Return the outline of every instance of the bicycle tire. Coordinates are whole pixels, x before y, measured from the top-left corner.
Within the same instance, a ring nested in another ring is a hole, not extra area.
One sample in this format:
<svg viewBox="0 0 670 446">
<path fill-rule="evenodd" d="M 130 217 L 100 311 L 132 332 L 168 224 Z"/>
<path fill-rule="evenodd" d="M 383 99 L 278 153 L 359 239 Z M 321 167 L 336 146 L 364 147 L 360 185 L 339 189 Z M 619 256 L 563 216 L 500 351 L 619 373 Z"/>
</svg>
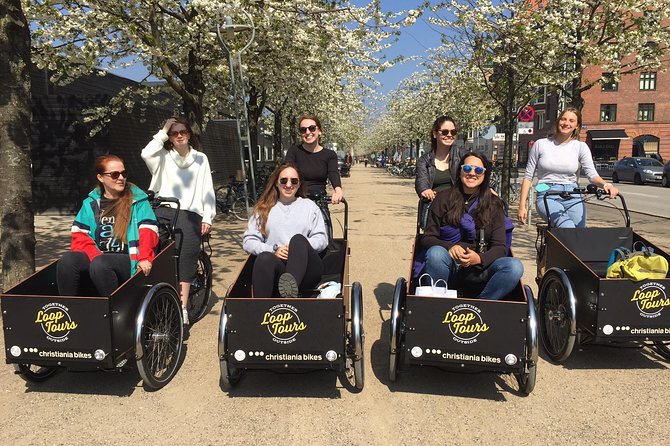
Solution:
<svg viewBox="0 0 670 446">
<path fill-rule="evenodd" d="M 204 250 L 201 250 L 198 256 L 196 267 L 196 278 L 192 281 L 187 308 L 190 325 L 201 319 L 205 314 L 208 308 L 212 287 L 212 276 L 213 270 L 210 258 Z"/>
<path fill-rule="evenodd" d="M 249 214 L 246 207 L 246 201 L 244 197 L 239 197 L 233 202 L 232 207 L 232 212 L 234 216 L 238 219 L 242 221 L 247 221 L 249 218 Z M 248 199 L 249 207 L 250 212 L 255 203 L 255 200 L 251 198 Z"/>
<path fill-rule="evenodd" d="M 229 208 L 227 203 L 228 195 L 228 186 L 224 185 L 217 188 L 215 192 L 216 210 L 222 213 L 228 213 L 230 209 Z"/>
</svg>

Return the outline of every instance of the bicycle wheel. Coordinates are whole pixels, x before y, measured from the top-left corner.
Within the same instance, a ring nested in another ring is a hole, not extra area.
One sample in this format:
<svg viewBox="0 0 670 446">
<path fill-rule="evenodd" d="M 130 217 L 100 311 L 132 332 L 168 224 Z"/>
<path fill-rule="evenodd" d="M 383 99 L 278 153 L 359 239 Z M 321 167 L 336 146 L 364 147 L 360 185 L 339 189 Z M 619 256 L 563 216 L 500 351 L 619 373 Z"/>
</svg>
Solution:
<svg viewBox="0 0 670 446">
<path fill-rule="evenodd" d="M 196 278 L 192 281 L 189 294 L 189 298 L 187 308 L 190 323 L 192 324 L 202 318 L 206 313 L 211 295 L 212 283 L 212 268 L 211 261 L 206 252 L 201 250 L 198 256 L 196 264 Z"/>
<path fill-rule="evenodd" d="M 28 382 L 32 382 L 36 383 L 43 382 L 50 378 L 58 371 L 57 367 L 42 366 L 38 366 L 30 364 L 15 364 L 15 369 L 21 378 Z"/>
<path fill-rule="evenodd" d="M 217 188 L 215 193 L 216 207 L 217 211 L 223 213 L 228 213 L 229 209 L 228 208 L 227 200 L 228 196 L 228 186 L 221 186 Z"/>
<path fill-rule="evenodd" d="M 232 208 L 232 212 L 235 217 L 240 220 L 245 221 L 249 220 L 249 214 L 246 207 L 246 201 L 244 197 L 238 197 L 233 203 Z M 249 197 L 248 201 L 249 205 L 249 211 L 251 211 L 256 201 Z"/>
<path fill-rule="evenodd" d="M 174 377 L 181 363 L 183 352 L 183 341 L 184 337 L 181 304 L 176 290 L 164 282 L 151 288 L 145 296 L 137 316 L 135 331 L 136 359 L 138 370 L 147 388 L 155 390 L 162 388 Z"/>
</svg>

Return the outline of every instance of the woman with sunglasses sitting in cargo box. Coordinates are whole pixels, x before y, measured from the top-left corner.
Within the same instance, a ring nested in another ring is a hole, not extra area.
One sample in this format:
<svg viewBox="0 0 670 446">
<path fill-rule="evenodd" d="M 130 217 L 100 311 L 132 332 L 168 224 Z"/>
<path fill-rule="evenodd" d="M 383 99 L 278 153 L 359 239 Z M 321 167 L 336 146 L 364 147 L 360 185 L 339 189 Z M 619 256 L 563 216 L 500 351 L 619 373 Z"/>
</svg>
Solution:
<svg viewBox="0 0 670 446">
<path fill-rule="evenodd" d="M 464 282 L 476 279 L 477 295 L 463 297 L 477 297 L 482 299 L 497 300 L 504 298 L 515 288 L 523 274 L 523 265 L 518 259 L 508 256 L 511 239 L 511 222 L 506 216 L 502 200 L 492 193 L 490 186 L 491 164 L 482 153 L 468 153 L 458 164 L 458 174 L 454 186 L 437 194 L 428 213 L 428 219 L 424 234 L 421 240 L 421 246 L 427 250 L 425 258 L 425 272 L 429 274 L 433 280 L 444 279 L 452 289 L 461 289 L 465 286 L 472 285 Z"/>
<path fill-rule="evenodd" d="M 306 186 L 296 164 L 284 161 L 270 176 L 266 186 L 253 211 L 248 223 L 248 228 L 243 237 L 243 249 L 248 253 L 256 256 L 252 273 L 253 297 L 299 297 L 299 290 L 313 288 L 319 283 L 323 272 L 323 263 L 320 255 L 326 249 L 328 242 L 324 220 L 320 208 L 312 201 L 305 198 Z"/>
<path fill-rule="evenodd" d="M 167 120 L 164 125 L 142 151 L 141 155 L 152 175 L 151 183 L 149 187 L 157 196 L 178 198 L 180 205 L 180 209 L 176 224 L 176 243 L 180 250 L 179 265 L 180 295 L 185 325 L 189 323 L 187 307 L 191 283 L 196 277 L 196 264 L 202 237 L 210 232 L 216 208 L 215 195 L 210 167 L 207 156 L 201 152 L 198 138 L 193 136 L 191 127 L 186 119 L 172 117 Z M 156 216 L 163 221 L 171 221 L 176 209 L 168 207 L 160 207 L 156 209 Z"/>
<path fill-rule="evenodd" d="M 57 264 L 57 282 L 60 296 L 75 296 L 80 295 L 81 276 L 87 273 L 100 296 L 109 296 L 121 284 L 130 278 L 136 271 L 141 270 L 147 277 L 151 272 L 155 249 L 158 243 L 158 232 L 156 218 L 145 193 L 138 187 L 127 181 L 127 174 L 122 159 L 113 155 L 103 155 L 96 158 L 95 165 L 97 185 L 84 201 L 73 223 L 71 231 L 71 251 L 64 254 Z"/>
</svg>

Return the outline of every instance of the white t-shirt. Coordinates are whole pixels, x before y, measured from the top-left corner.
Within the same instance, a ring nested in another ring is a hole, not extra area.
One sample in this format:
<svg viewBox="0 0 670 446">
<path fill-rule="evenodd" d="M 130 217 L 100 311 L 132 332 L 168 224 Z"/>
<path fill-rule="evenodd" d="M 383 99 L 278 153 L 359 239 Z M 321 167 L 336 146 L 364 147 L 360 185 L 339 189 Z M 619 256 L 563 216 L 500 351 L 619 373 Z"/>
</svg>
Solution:
<svg viewBox="0 0 670 446">
<path fill-rule="evenodd" d="M 595 168 L 589 147 L 583 142 L 574 140 L 561 144 L 557 144 L 552 140 L 545 137 L 536 141 L 530 149 L 524 179 L 532 180 L 535 173 L 537 173 L 538 183 L 572 184 L 577 182 L 577 173 L 581 164 L 590 181 L 599 176 Z"/>
</svg>

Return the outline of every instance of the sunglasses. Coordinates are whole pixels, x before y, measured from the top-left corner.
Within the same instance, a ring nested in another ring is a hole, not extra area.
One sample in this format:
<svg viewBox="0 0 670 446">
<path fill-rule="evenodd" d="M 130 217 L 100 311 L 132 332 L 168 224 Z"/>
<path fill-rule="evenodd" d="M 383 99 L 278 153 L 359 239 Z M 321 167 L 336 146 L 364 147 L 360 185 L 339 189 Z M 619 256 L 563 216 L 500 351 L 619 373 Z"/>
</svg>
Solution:
<svg viewBox="0 0 670 446">
<path fill-rule="evenodd" d="M 447 129 L 442 129 L 437 131 L 443 136 L 456 136 L 457 134 L 457 132 L 454 128 L 453 130 Z"/>
<path fill-rule="evenodd" d="M 470 165 L 463 165 L 462 164 L 461 169 L 464 174 L 470 174 L 474 172 L 475 175 L 479 176 L 483 174 L 487 170 L 483 167 Z"/>
<path fill-rule="evenodd" d="M 188 136 L 189 134 L 188 130 L 187 130 L 183 129 L 185 130 L 173 131 L 169 132 L 169 136 L 171 137 L 184 136 Z"/>
<path fill-rule="evenodd" d="M 300 181 L 298 178 L 291 178 L 285 177 L 279 179 L 279 183 L 283 185 L 286 185 L 289 181 L 290 179 L 291 185 L 298 185 Z"/>
<path fill-rule="evenodd" d="M 311 125 L 307 127 L 299 127 L 299 130 L 301 134 L 305 134 L 308 131 L 312 133 L 315 132 L 318 127 L 317 125 Z"/>
<path fill-rule="evenodd" d="M 101 175 L 108 175 L 112 178 L 110 179 L 117 180 L 120 176 L 124 176 L 122 177 L 127 178 L 127 171 L 125 170 L 121 171 L 117 171 L 107 172 L 101 173 Z"/>
</svg>

